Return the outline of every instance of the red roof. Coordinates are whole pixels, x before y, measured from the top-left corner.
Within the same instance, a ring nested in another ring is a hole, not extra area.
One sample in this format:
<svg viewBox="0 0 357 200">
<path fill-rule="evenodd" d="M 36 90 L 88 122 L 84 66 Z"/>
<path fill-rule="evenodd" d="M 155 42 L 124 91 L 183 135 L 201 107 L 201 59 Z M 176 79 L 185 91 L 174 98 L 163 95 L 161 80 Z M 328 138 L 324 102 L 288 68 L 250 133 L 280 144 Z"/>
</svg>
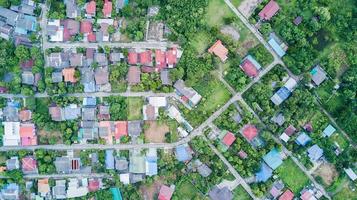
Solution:
<svg viewBox="0 0 357 200">
<path fill-rule="evenodd" d="M 33 171 L 37 169 L 37 165 L 36 160 L 32 157 L 26 157 L 22 159 L 22 167 L 23 171 L 27 172 L 29 171 Z"/>
<path fill-rule="evenodd" d="M 138 60 L 138 54 L 135 52 L 129 52 L 128 55 L 128 63 L 132 65 L 133 65 L 137 64 Z"/>
<path fill-rule="evenodd" d="M 74 170 L 78 170 L 80 167 L 79 161 L 80 160 L 75 159 L 71 160 L 71 169 Z"/>
<path fill-rule="evenodd" d="M 147 50 L 147 51 L 142 52 L 139 54 L 140 62 L 143 65 L 150 65 L 152 63 L 151 50 Z"/>
<path fill-rule="evenodd" d="M 159 200 L 170 200 L 174 191 L 169 187 L 165 185 L 162 185 L 159 192 L 158 199 Z"/>
<path fill-rule="evenodd" d="M 247 153 L 245 151 L 241 150 L 240 150 L 238 154 L 240 157 L 241 158 L 243 159 L 247 158 Z"/>
<path fill-rule="evenodd" d="M 165 63 L 166 59 L 165 52 L 162 51 L 158 49 L 155 51 L 155 55 L 156 67 L 160 70 L 166 67 L 166 61 Z"/>
<path fill-rule="evenodd" d="M 100 183 L 99 180 L 98 180 L 92 179 L 94 180 L 90 180 L 88 184 L 88 190 L 91 192 L 97 191 L 99 188 Z"/>
<path fill-rule="evenodd" d="M 7 88 L 5 87 L 0 87 L 0 93 L 3 93 L 7 92 Z"/>
<path fill-rule="evenodd" d="M 86 9 L 87 14 L 94 15 L 96 10 L 96 5 L 95 1 L 90 1 L 88 4 L 87 2 Z"/>
<path fill-rule="evenodd" d="M 245 138 L 249 141 L 253 140 L 256 136 L 257 136 L 258 132 L 257 128 L 253 125 L 245 125 L 247 126 L 243 127 L 243 131 L 242 132 Z"/>
<path fill-rule="evenodd" d="M 96 42 L 96 35 L 92 32 L 88 34 L 87 39 L 89 42 Z"/>
<path fill-rule="evenodd" d="M 29 68 L 33 67 L 34 63 L 34 60 L 30 59 L 30 60 L 25 61 L 20 64 L 22 68 Z"/>
<path fill-rule="evenodd" d="M 155 72 L 155 68 L 147 66 L 143 66 L 142 68 L 141 66 L 141 71 L 145 73 L 150 73 Z"/>
<path fill-rule="evenodd" d="M 228 147 L 230 147 L 233 142 L 234 142 L 236 138 L 231 132 L 226 132 L 228 133 L 224 136 L 223 141 L 223 143 Z"/>
<path fill-rule="evenodd" d="M 245 59 L 241 65 L 241 66 L 243 70 L 246 74 L 247 76 L 252 77 L 256 77 L 258 75 L 258 71 L 254 65 L 249 59 Z"/>
<path fill-rule="evenodd" d="M 119 139 L 123 136 L 129 135 L 128 134 L 128 122 L 126 121 L 118 121 L 116 122 L 115 123 L 115 139 Z"/>
<path fill-rule="evenodd" d="M 177 63 L 177 49 L 175 48 L 171 48 L 173 49 L 168 50 L 166 53 L 167 64 L 169 65 L 173 65 Z"/>
<path fill-rule="evenodd" d="M 289 127 L 285 129 L 284 133 L 288 135 L 289 136 L 293 135 L 296 130 L 296 128 L 292 125 L 289 126 Z"/>
<path fill-rule="evenodd" d="M 304 129 L 309 132 L 312 132 L 313 130 L 313 128 L 311 122 L 310 122 L 306 124 L 305 123 Z"/>
<path fill-rule="evenodd" d="M 64 81 L 67 82 L 76 83 L 77 81 L 77 79 L 75 77 L 75 68 L 66 68 L 62 70 L 62 73 L 64 77 Z"/>
<path fill-rule="evenodd" d="M 228 49 L 224 46 L 220 40 L 217 40 L 215 44 L 211 47 L 208 50 L 209 53 L 213 53 L 214 54 L 220 58 L 223 63 L 228 57 L 227 58 L 228 53 Z"/>
<path fill-rule="evenodd" d="M 64 28 L 63 31 L 63 40 L 65 41 L 69 41 L 71 37 L 69 30 L 66 28 Z"/>
<path fill-rule="evenodd" d="M 82 33 L 91 33 L 92 31 L 92 23 L 89 21 L 83 21 L 81 22 L 80 31 Z"/>
<path fill-rule="evenodd" d="M 285 191 L 279 198 L 279 200 L 292 200 L 294 196 L 294 195 L 289 189 Z"/>
<path fill-rule="evenodd" d="M 112 2 L 110 2 L 107 0 L 105 0 L 105 2 L 102 10 L 103 14 L 105 17 L 109 17 L 111 16 L 112 8 Z"/>
<path fill-rule="evenodd" d="M 34 124 L 21 124 L 20 129 L 20 136 L 23 137 L 31 137 L 33 136 L 35 131 L 35 127 Z"/>
<path fill-rule="evenodd" d="M 300 198 L 303 200 L 310 200 L 310 198 L 314 195 L 308 190 L 306 190 L 301 196 Z"/>
<path fill-rule="evenodd" d="M 22 121 L 27 121 L 31 119 L 32 112 L 29 110 L 21 110 L 19 113 L 19 119 Z"/>
<path fill-rule="evenodd" d="M 259 13 L 260 18 L 266 20 L 270 20 L 278 11 L 280 9 L 278 3 L 274 2 L 276 1 L 271 0 Z"/>
</svg>

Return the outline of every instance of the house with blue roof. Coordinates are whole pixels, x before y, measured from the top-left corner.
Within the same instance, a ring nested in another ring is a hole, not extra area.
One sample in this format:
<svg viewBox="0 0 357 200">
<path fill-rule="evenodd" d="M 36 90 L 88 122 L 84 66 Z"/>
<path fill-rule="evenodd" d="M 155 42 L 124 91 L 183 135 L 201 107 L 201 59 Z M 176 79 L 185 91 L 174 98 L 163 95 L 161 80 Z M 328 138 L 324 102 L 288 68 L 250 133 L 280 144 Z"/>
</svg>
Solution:
<svg viewBox="0 0 357 200">
<path fill-rule="evenodd" d="M 16 33 L 24 35 L 26 35 L 30 32 L 32 32 L 36 31 L 37 24 L 36 17 L 27 15 L 25 15 L 20 19 L 19 19 L 16 25 L 15 32 Z"/>
<path fill-rule="evenodd" d="M 192 156 L 190 152 L 189 153 L 189 149 L 188 145 L 181 145 L 176 147 L 176 157 L 178 160 L 183 162 L 191 160 Z"/>
<path fill-rule="evenodd" d="M 312 146 L 306 151 L 308 152 L 308 156 L 312 162 L 315 162 L 319 160 L 323 155 L 323 150 L 316 144 Z"/>
<path fill-rule="evenodd" d="M 271 33 L 269 37 L 268 43 L 279 57 L 283 57 L 286 53 L 287 48 L 288 48 L 286 44 L 283 42 L 282 42 L 280 38 L 279 39 L 275 33 Z"/>
<path fill-rule="evenodd" d="M 289 97 L 291 93 L 291 91 L 289 91 L 286 87 L 282 87 L 271 97 L 271 100 L 275 105 L 279 105 Z"/>
<path fill-rule="evenodd" d="M 83 106 L 94 107 L 97 105 L 96 100 L 96 98 L 94 97 L 87 97 L 83 98 Z"/>
<path fill-rule="evenodd" d="M 280 166 L 283 162 L 279 151 L 275 148 L 273 149 L 267 154 L 263 157 L 264 162 L 272 169 L 274 170 Z"/>
<path fill-rule="evenodd" d="M 158 173 L 157 157 L 147 157 L 146 160 L 146 175 L 150 176 L 157 175 Z"/>
<path fill-rule="evenodd" d="M 330 137 L 336 130 L 330 123 L 324 130 L 323 132 L 323 136 L 326 137 Z"/>
<path fill-rule="evenodd" d="M 266 182 L 272 175 L 273 171 L 268 165 L 263 162 L 262 162 L 260 170 L 255 174 L 256 176 L 256 181 L 259 182 Z"/>
<path fill-rule="evenodd" d="M 116 200 L 123 200 L 121 192 L 119 188 L 110 188 L 111 194 L 112 192 L 112 196 L 113 198 L 111 199 Z"/>
<path fill-rule="evenodd" d="M 6 185 L 1 189 L 0 198 L 1 199 L 19 199 L 19 195 L 20 191 L 19 193 L 20 187 L 15 183 L 11 183 Z"/>
<path fill-rule="evenodd" d="M 303 132 L 296 138 L 295 142 L 299 145 L 304 146 L 310 142 L 311 140 L 311 138 L 304 132 Z"/>
<path fill-rule="evenodd" d="M 106 150 L 105 153 L 105 161 L 106 169 L 112 170 L 110 169 L 115 169 L 115 164 L 113 152 L 115 151 L 112 150 Z"/>
</svg>

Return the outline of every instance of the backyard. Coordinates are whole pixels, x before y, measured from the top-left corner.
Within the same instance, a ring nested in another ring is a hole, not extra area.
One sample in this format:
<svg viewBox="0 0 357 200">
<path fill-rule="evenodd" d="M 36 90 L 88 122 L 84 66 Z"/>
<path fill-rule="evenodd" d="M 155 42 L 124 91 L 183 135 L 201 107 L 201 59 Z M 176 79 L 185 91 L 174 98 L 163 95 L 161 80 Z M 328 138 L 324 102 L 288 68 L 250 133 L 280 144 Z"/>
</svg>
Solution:
<svg viewBox="0 0 357 200">
<path fill-rule="evenodd" d="M 198 190 L 190 181 L 186 179 L 182 179 L 177 186 L 173 195 L 173 197 L 177 197 L 177 199 L 183 200 L 202 199 L 206 199 Z"/>
<path fill-rule="evenodd" d="M 128 99 L 127 97 L 128 111 L 128 120 L 141 120 L 142 118 L 142 111 L 143 103 L 144 103 L 142 98 L 138 97 L 129 97 Z"/>
<path fill-rule="evenodd" d="M 244 189 L 242 186 L 239 186 L 233 190 L 233 199 L 236 200 L 250 200 L 252 199 L 249 195 Z"/>
</svg>

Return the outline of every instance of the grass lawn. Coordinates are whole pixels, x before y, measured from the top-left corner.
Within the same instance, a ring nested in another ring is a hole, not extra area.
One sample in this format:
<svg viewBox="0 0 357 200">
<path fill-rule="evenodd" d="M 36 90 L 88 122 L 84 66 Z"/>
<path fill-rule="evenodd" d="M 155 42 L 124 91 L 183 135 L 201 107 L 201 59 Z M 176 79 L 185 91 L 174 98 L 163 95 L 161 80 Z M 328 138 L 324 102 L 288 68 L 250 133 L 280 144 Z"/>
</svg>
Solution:
<svg viewBox="0 0 357 200">
<path fill-rule="evenodd" d="M 211 35 L 204 31 L 202 31 L 196 34 L 195 35 L 190 42 L 195 49 L 200 54 L 204 53 L 208 47 L 209 43 L 210 45 Z"/>
<path fill-rule="evenodd" d="M 224 18 L 231 17 L 235 15 L 225 3 L 223 0 L 210 0 L 207 9 L 207 13 L 205 17 L 207 24 L 212 27 L 217 26 L 219 27 L 224 24 L 223 22 Z"/>
<path fill-rule="evenodd" d="M 332 141 L 337 143 L 340 147 L 340 148 L 345 149 L 347 149 L 349 145 L 349 143 L 347 139 L 342 134 L 337 132 L 338 133 L 334 133 L 329 139 Z"/>
<path fill-rule="evenodd" d="M 338 116 L 338 113 L 340 109 L 344 106 L 344 102 L 342 97 L 341 96 L 333 95 L 329 100 L 329 101 L 324 103 L 324 107 L 329 113 L 333 115 Z"/>
<path fill-rule="evenodd" d="M 333 81 L 329 80 L 326 81 L 316 89 L 316 93 L 323 103 L 324 102 L 328 102 L 328 101 L 331 97 L 334 85 Z"/>
<path fill-rule="evenodd" d="M 231 0 L 231 3 L 236 7 L 238 7 L 240 4 L 242 0 Z"/>
<path fill-rule="evenodd" d="M 352 191 L 348 186 L 348 184 L 347 184 L 342 188 L 343 189 L 334 196 L 333 197 L 334 200 L 345 200 L 349 199 L 354 200 L 352 199 L 357 199 L 357 191 Z"/>
<path fill-rule="evenodd" d="M 233 190 L 233 197 L 234 195 L 233 199 L 236 200 L 248 200 L 252 199 L 249 195 L 244 189 L 242 186 L 241 186 L 237 187 L 237 188 Z"/>
<path fill-rule="evenodd" d="M 308 177 L 303 173 L 293 161 L 289 158 L 290 159 L 285 160 L 283 164 L 277 169 L 277 172 L 279 176 L 287 186 L 290 189 L 296 194 L 301 191 L 303 187 L 307 185 L 309 181 Z"/>
<path fill-rule="evenodd" d="M 201 194 L 193 184 L 188 181 L 190 180 L 182 180 L 184 181 L 180 182 L 176 189 L 175 188 L 174 196 L 178 197 L 178 199 L 183 200 L 201 199 L 204 199 L 203 195 Z"/>
<path fill-rule="evenodd" d="M 128 99 L 127 97 L 128 111 L 128 120 L 139 120 L 143 118 L 142 113 L 142 107 L 144 102 L 142 98 L 138 97 L 129 97 Z"/>
</svg>

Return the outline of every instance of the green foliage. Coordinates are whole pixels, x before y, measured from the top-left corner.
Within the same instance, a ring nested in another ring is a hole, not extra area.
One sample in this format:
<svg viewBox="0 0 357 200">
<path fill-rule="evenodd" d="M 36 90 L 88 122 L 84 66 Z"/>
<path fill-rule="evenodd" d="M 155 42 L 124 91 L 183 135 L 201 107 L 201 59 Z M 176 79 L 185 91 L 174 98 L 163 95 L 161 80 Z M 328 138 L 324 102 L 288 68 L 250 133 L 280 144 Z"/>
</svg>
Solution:
<svg viewBox="0 0 357 200">
<path fill-rule="evenodd" d="M 249 54 L 251 54 L 263 67 L 268 65 L 273 62 L 273 57 L 267 49 L 261 44 L 260 44 L 254 48 L 249 50 Z"/>
<path fill-rule="evenodd" d="M 48 13 L 48 17 L 51 19 L 65 19 L 66 15 L 66 8 L 64 2 L 60 1 L 53 0 L 49 0 L 50 9 Z"/>
<path fill-rule="evenodd" d="M 121 96 L 110 96 L 105 98 L 105 100 L 109 103 L 110 107 L 110 114 L 111 120 L 126 120 L 127 118 L 127 107 L 126 98 Z"/>
</svg>

